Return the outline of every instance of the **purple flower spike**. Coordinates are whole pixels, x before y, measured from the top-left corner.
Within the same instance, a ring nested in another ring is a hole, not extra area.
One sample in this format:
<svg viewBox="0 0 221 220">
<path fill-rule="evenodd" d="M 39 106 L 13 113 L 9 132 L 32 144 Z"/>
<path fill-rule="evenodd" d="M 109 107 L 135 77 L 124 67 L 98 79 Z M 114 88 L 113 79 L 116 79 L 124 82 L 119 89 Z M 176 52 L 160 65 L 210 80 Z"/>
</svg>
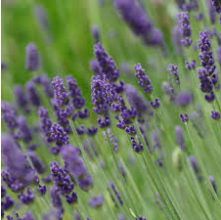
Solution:
<svg viewBox="0 0 221 220">
<path fill-rule="evenodd" d="M 68 94 L 65 88 L 64 83 L 62 78 L 61 80 L 61 78 L 57 76 L 53 78 L 52 84 L 54 92 L 54 96 L 56 101 L 59 106 L 63 107 L 67 105 L 68 105 L 69 101 Z"/>
<path fill-rule="evenodd" d="M 93 186 L 93 180 L 91 175 L 87 173 L 83 175 L 84 176 L 79 177 L 78 182 L 80 188 L 85 191 L 89 191 Z"/>
<path fill-rule="evenodd" d="M 191 29 L 189 17 L 189 13 L 187 12 L 180 12 L 178 15 L 178 16 L 180 31 L 181 34 L 183 39 L 181 41 L 182 45 L 186 47 L 190 46 L 192 43 L 192 39 L 188 38 L 191 36 Z"/>
<path fill-rule="evenodd" d="M 179 85 L 180 85 L 180 81 L 178 73 L 178 67 L 176 65 L 170 64 L 169 63 L 168 71 L 171 73 L 173 82 L 175 79 L 176 84 Z"/>
<path fill-rule="evenodd" d="M 192 94 L 190 92 L 186 91 L 182 91 L 176 96 L 175 101 L 175 103 L 180 106 L 183 107 L 185 107 L 189 105 L 192 100 Z"/>
<path fill-rule="evenodd" d="M 93 196 L 88 202 L 89 205 L 94 208 L 100 208 L 98 207 L 102 206 L 104 198 L 103 199 L 103 195 L 99 195 L 97 196 Z"/>
<path fill-rule="evenodd" d="M 143 67 L 141 65 L 139 62 L 138 64 L 134 66 L 134 68 L 136 71 L 135 75 L 138 79 L 138 81 L 139 85 L 143 88 L 146 93 L 151 94 L 153 89 L 153 86 L 151 85 L 151 81 L 147 75 L 146 74 L 145 70 L 141 68 Z"/>
<path fill-rule="evenodd" d="M 150 103 L 153 109 L 154 108 L 155 109 L 160 107 L 160 103 L 159 98 L 155 98 L 155 102 L 153 102 L 151 101 Z"/>
<path fill-rule="evenodd" d="M 51 186 L 50 189 L 51 203 L 52 201 L 53 206 L 59 210 L 62 210 L 62 201 L 59 194 L 59 190 L 54 186 Z"/>
<path fill-rule="evenodd" d="M 27 104 L 28 106 L 28 101 L 23 89 L 22 88 L 21 86 L 17 84 L 17 85 L 14 86 L 14 92 L 16 99 L 16 103 L 18 107 L 19 108 L 25 111 L 25 113 L 28 113 L 29 111 L 28 107 Z"/>
<path fill-rule="evenodd" d="M 45 137 L 49 137 L 50 133 L 51 125 L 52 127 L 52 122 L 49 116 L 48 111 L 44 106 L 40 106 L 38 110 L 38 114 L 40 117 L 40 123 L 42 131 L 45 136 Z"/>
<path fill-rule="evenodd" d="M 1 147 L 2 145 L 2 154 L 3 160 L 5 167 L 2 171 L 2 176 L 3 180 L 7 183 L 8 187 L 12 189 L 15 192 L 17 192 L 25 187 L 31 183 L 35 180 L 35 173 L 28 162 L 27 158 L 26 157 L 22 152 L 18 146 L 5 134 L 2 134 Z"/>
<path fill-rule="evenodd" d="M 74 183 L 72 182 L 70 177 L 66 172 L 59 164 L 58 162 L 54 161 L 55 162 L 50 162 L 50 167 L 52 178 L 53 176 L 54 183 L 57 188 L 63 195 L 68 194 L 74 189 Z"/>
<path fill-rule="evenodd" d="M 100 42 L 98 42 L 98 43 L 94 45 L 94 54 L 96 57 L 103 74 L 110 82 L 114 82 L 115 81 L 119 78 L 119 70 L 116 66 L 116 64 L 112 57 L 108 56 L 107 52 L 105 50 L 102 46 Z"/>
<path fill-rule="evenodd" d="M 186 112 L 184 115 L 182 113 L 179 115 L 181 120 L 183 123 L 187 123 L 189 119 L 189 118 Z"/>
<path fill-rule="evenodd" d="M 211 115 L 212 119 L 217 120 L 217 121 L 220 120 L 221 116 L 221 113 L 217 111 L 211 111 Z"/>
<path fill-rule="evenodd" d="M 18 199 L 24 203 L 27 204 L 33 202 L 35 196 L 31 189 L 29 188 L 27 188 L 27 190 L 26 194 L 24 193 L 23 192 L 18 195 Z"/>
<path fill-rule="evenodd" d="M 175 125 L 175 131 L 177 143 L 181 148 L 183 150 L 185 150 L 186 145 L 185 144 L 183 135 L 183 131 L 182 127 L 181 127 L 177 125 L 176 127 Z"/>
<path fill-rule="evenodd" d="M 13 108 L 8 102 L 2 101 L 1 104 L 2 117 L 4 122 L 10 131 L 11 131 L 18 127 L 17 116 L 15 110 Z"/>
<path fill-rule="evenodd" d="M 66 79 L 69 91 L 69 94 L 72 99 L 73 104 L 75 108 L 80 109 L 84 106 L 85 102 L 85 100 L 82 96 L 81 91 L 77 84 L 76 80 L 71 76 L 66 76 Z"/>
<path fill-rule="evenodd" d="M 30 71 L 32 71 L 36 70 L 39 66 L 39 57 L 37 49 L 34 43 L 32 43 L 32 42 L 28 44 L 26 48 L 26 61 L 25 68 Z"/>
<path fill-rule="evenodd" d="M 100 31 L 98 26 L 97 25 L 93 25 L 91 28 L 91 32 L 94 42 L 96 43 L 100 42 Z"/>
<path fill-rule="evenodd" d="M 97 127 L 92 126 L 87 129 L 87 134 L 91 136 L 95 135 L 97 133 L 98 129 Z"/>
<path fill-rule="evenodd" d="M 74 192 L 70 195 L 65 195 L 67 203 L 72 204 L 77 202 L 78 196 L 77 198 L 77 194 L 78 193 Z"/>
<path fill-rule="evenodd" d="M 45 195 L 45 194 L 47 190 L 47 189 L 46 185 L 39 185 L 38 189 L 41 194 L 44 195 Z"/>
<path fill-rule="evenodd" d="M 220 0 L 211 0 L 212 2 L 212 4 L 218 14 L 221 14 L 221 4 Z"/>
<path fill-rule="evenodd" d="M 34 82 L 30 81 L 28 82 L 27 82 L 25 86 L 26 88 L 28 98 L 32 105 L 37 106 L 37 107 L 40 106 L 41 102 L 40 97 L 36 88 Z"/>
<path fill-rule="evenodd" d="M 64 145 L 69 143 L 69 138 L 67 134 L 61 126 L 55 123 L 51 126 L 50 133 L 50 141 L 51 141 L 55 142 L 58 147 L 60 147 Z"/>
<path fill-rule="evenodd" d="M 38 157 L 36 153 L 32 151 L 28 152 L 28 155 L 32 163 L 32 164 L 38 173 L 44 173 L 44 172 L 46 168 L 42 161 L 40 157 Z"/>
<path fill-rule="evenodd" d="M 23 116 L 19 116 L 17 119 L 19 131 L 20 135 L 21 133 L 22 138 L 25 143 L 29 143 L 32 139 L 32 135 L 30 127 L 28 126 L 26 118 Z"/>
<path fill-rule="evenodd" d="M 6 195 L 4 199 L 4 200 L 1 201 L 1 205 L 2 209 L 1 207 L 2 210 L 7 210 L 11 208 L 14 204 L 14 200 L 11 196 L 7 195 Z"/>
<path fill-rule="evenodd" d="M 199 57 L 200 57 L 201 64 L 208 72 L 209 76 L 211 76 L 214 72 L 216 68 L 216 66 L 214 64 L 214 60 L 211 48 L 211 44 L 209 36 L 209 34 L 206 30 L 205 32 L 200 32 L 199 35 L 200 38 L 198 42 L 199 49 L 201 50 L 201 53 L 199 53 Z"/>
<path fill-rule="evenodd" d="M 40 81 L 41 79 L 41 84 L 43 88 L 46 95 L 50 98 L 52 98 L 54 93 L 53 90 L 53 88 L 50 80 L 46 74 L 44 74 L 43 76 L 42 74 Z"/>
</svg>

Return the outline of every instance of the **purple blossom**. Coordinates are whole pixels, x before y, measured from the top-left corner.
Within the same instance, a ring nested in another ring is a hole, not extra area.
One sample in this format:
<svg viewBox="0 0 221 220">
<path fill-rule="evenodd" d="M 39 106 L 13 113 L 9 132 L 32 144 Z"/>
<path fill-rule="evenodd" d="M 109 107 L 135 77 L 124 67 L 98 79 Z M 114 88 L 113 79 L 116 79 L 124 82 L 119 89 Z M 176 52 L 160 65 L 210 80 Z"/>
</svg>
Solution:
<svg viewBox="0 0 221 220">
<path fill-rule="evenodd" d="M 91 135 L 95 135 L 97 133 L 98 129 L 97 127 L 92 126 L 88 128 L 87 129 L 87 134 L 91 136 Z"/>
<path fill-rule="evenodd" d="M 50 131 L 50 141 L 51 141 L 55 142 L 58 147 L 62 147 L 64 145 L 69 143 L 69 138 L 67 134 L 61 126 L 55 123 L 51 126 Z"/>
<path fill-rule="evenodd" d="M 101 69 L 103 74 L 110 82 L 114 82 L 115 81 L 119 78 L 119 74 L 120 74 L 119 70 L 116 66 L 116 64 L 112 57 L 110 57 L 102 46 L 100 42 L 98 42 L 98 43 L 94 45 L 94 55 L 95 55 Z"/>
<path fill-rule="evenodd" d="M 53 88 L 50 80 L 46 74 L 44 74 L 40 77 L 40 81 L 44 91 L 46 95 L 50 98 L 52 98 L 54 93 L 53 90 Z"/>
<path fill-rule="evenodd" d="M 182 112 L 180 115 L 179 113 L 180 118 L 183 123 L 187 123 L 189 119 L 188 115 L 187 114 L 186 112 L 183 116 Z"/>
<path fill-rule="evenodd" d="M 35 86 L 34 82 L 30 81 L 26 83 L 25 88 L 26 86 L 27 95 L 29 102 L 33 105 L 38 107 L 39 105 L 40 107 L 41 101 L 41 100 L 38 92 Z"/>
<path fill-rule="evenodd" d="M 96 43 L 100 42 L 100 31 L 98 26 L 97 25 L 93 25 L 91 28 L 91 32 L 94 42 Z"/>
<path fill-rule="evenodd" d="M 51 118 L 49 116 L 48 111 L 44 106 L 40 106 L 38 110 L 38 114 L 40 118 L 40 123 L 43 134 L 47 137 L 49 137 L 50 133 L 50 131 L 52 124 Z"/>
<path fill-rule="evenodd" d="M 211 111 L 211 115 L 212 119 L 216 120 L 220 120 L 221 116 L 221 113 L 217 111 Z"/>
<path fill-rule="evenodd" d="M 180 12 L 178 15 L 179 24 L 180 32 L 182 36 L 181 42 L 183 46 L 187 47 L 191 45 L 192 43 L 192 39 L 188 38 L 191 36 L 191 29 L 189 17 L 189 13 L 187 12 Z"/>
<path fill-rule="evenodd" d="M 69 91 L 69 96 L 71 97 L 73 104 L 75 108 L 80 109 L 84 106 L 85 102 L 85 99 L 82 97 L 81 90 L 78 86 L 76 80 L 70 75 L 71 76 L 66 76 L 66 79 Z"/>
<path fill-rule="evenodd" d="M 135 76 L 137 77 L 139 85 L 143 88 L 146 93 L 151 94 L 153 89 L 153 86 L 151 85 L 151 81 L 147 75 L 146 74 L 145 70 L 144 69 L 143 70 L 141 65 L 139 62 L 138 64 L 134 66 L 134 68 L 136 71 Z"/>
<path fill-rule="evenodd" d="M 220 0 L 211 0 L 212 2 L 212 4 L 218 14 L 221 14 L 221 4 Z"/>
<path fill-rule="evenodd" d="M 216 194 L 217 194 L 217 188 L 215 180 L 213 176 L 209 176 L 209 180 Z"/>
<path fill-rule="evenodd" d="M 26 157 L 22 152 L 18 146 L 5 134 L 2 134 L 1 145 L 2 143 L 2 156 L 5 167 L 2 171 L 2 175 L 3 179 L 7 184 L 9 188 L 10 188 L 15 192 L 17 192 L 25 187 L 31 183 L 35 180 L 35 173 L 28 162 L 27 158 Z"/>
<path fill-rule="evenodd" d="M 43 30 L 47 30 L 49 27 L 49 23 L 46 11 L 43 5 L 39 4 L 38 4 L 36 5 L 35 5 L 34 9 L 35 15 L 41 26 L 41 27 Z"/>
<path fill-rule="evenodd" d="M 67 203 L 72 204 L 77 202 L 78 196 L 77 198 L 77 193 L 76 192 L 72 192 L 69 196 L 68 194 L 65 195 Z"/>
<path fill-rule="evenodd" d="M 19 108 L 23 110 L 27 113 L 29 112 L 28 106 L 26 105 L 28 105 L 28 101 L 25 93 L 22 87 L 18 84 L 14 86 L 14 94 L 16 99 L 16 103 Z"/>
<path fill-rule="evenodd" d="M 32 139 L 32 132 L 29 126 L 28 126 L 26 118 L 23 116 L 19 116 L 17 119 L 19 132 L 22 137 L 22 138 L 25 143 L 29 143 Z"/>
<path fill-rule="evenodd" d="M 51 203 L 52 201 L 53 206 L 59 210 L 63 210 L 62 205 L 62 201 L 59 194 L 59 190 L 54 186 L 51 186 L 50 189 Z"/>
<path fill-rule="evenodd" d="M 195 173 L 198 174 L 200 171 L 198 163 L 195 157 L 196 156 L 190 155 L 188 158 L 191 165 Z"/>
<path fill-rule="evenodd" d="M 64 169 L 60 166 L 58 162 L 54 161 L 55 162 L 50 162 L 50 167 L 52 178 L 53 176 L 54 183 L 58 190 L 64 195 L 71 193 L 71 192 L 74 188 L 74 183 L 72 182 L 70 177 Z"/>
<path fill-rule="evenodd" d="M 59 106 L 63 107 L 67 105 L 68 105 L 69 101 L 68 94 L 64 85 L 63 79 L 61 79 L 61 78 L 57 76 L 53 78 L 52 84 L 54 92 L 54 96 L 56 101 Z"/>
<path fill-rule="evenodd" d="M 207 0 L 207 5 L 210 18 L 212 24 L 214 24 L 216 20 L 216 15 L 215 12 L 216 14 L 215 8 L 212 3 L 214 1 L 212 0 Z"/>
<path fill-rule="evenodd" d="M 179 85 L 180 85 L 180 81 L 178 73 L 178 67 L 176 65 L 170 64 L 169 63 L 168 71 L 171 73 L 173 82 L 175 79 L 176 84 Z"/>
<path fill-rule="evenodd" d="M 186 91 L 180 91 L 182 92 L 178 92 L 180 93 L 176 96 L 175 101 L 176 104 L 182 107 L 185 107 L 189 105 L 192 100 L 192 94 L 190 92 Z"/>
<path fill-rule="evenodd" d="M 46 168 L 42 161 L 40 157 L 38 157 L 38 156 L 35 152 L 31 151 L 30 152 L 29 150 L 28 155 L 30 159 L 32 164 L 36 170 L 39 174 L 44 173 L 44 172 Z"/>
<path fill-rule="evenodd" d="M 154 108 L 155 109 L 160 107 L 160 103 L 159 98 L 155 98 L 155 99 L 154 103 L 152 100 L 150 103 L 153 109 Z"/>
<path fill-rule="evenodd" d="M 11 196 L 7 195 L 3 198 L 5 199 L 2 199 L 1 204 L 1 209 L 4 211 L 10 209 L 14 204 L 14 200 Z"/>
<path fill-rule="evenodd" d="M 34 193 L 32 192 L 31 188 L 27 188 L 26 194 L 23 192 L 18 195 L 18 199 L 24 203 L 27 204 L 33 202 L 33 201 L 35 197 Z"/>
<path fill-rule="evenodd" d="M 104 199 L 102 193 L 101 195 L 95 196 L 92 197 L 88 202 L 89 205 L 94 208 L 100 208 L 98 207 L 102 206 L 103 202 Z"/>
<path fill-rule="evenodd" d="M 183 150 L 185 150 L 186 146 L 184 140 L 183 134 L 183 130 L 182 127 L 181 127 L 177 125 L 176 127 L 175 125 L 175 131 L 177 143 L 181 148 Z"/>
<path fill-rule="evenodd" d="M 39 66 L 39 57 L 37 49 L 34 43 L 33 44 L 32 42 L 28 44 L 26 48 L 26 61 L 25 68 L 30 71 L 35 71 Z"/>
<path fill-rule="evenodd" d="M 47 190 L 47 189 L 46 185 L 40 185 L 38 186 L 38 190 L 42 195 L 46 195 L 45 194 Z"/>
<path fill-rule="evenodd" d="M 90 69 L 95 73 L 93 74 L 98 75 L 102 76 L 102 74 L 103 74 L 98 62 L 96 59 L 91 59 L 89 63 L 90 65 Z"/>
<path fill-rule="evenodd" d="M 192 70 L 195 69 L 196 64 L 196 60 L 192 60 L 191 64 L 188 60 L 187 62 L 186 60 L 185 65 L 188 70 Z"/>
<path fill-rule="evenodd" d="M 109 181 L 109 186 L 110 186 L 118 201 L 121 206 L 123 205 L 123 202 L 120 194 L 117 190 L 115 184 L 111 181 Z"/>
</svg>

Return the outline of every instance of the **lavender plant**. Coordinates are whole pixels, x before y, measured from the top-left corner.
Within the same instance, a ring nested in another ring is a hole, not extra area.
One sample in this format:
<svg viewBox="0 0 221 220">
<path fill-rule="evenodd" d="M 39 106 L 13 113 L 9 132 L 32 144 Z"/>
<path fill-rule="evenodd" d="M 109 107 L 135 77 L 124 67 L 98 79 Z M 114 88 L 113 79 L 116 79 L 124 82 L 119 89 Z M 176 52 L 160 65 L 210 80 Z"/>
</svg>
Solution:
<svg viewBox="0 0 221 220">
<path fill-rule="evenodd" d="M 91 44 L 85 44 L 92 55 L 82 57 L 80 52 L 83 47 L 72 44 L 72 30 L 66 21 L 62 20 L 65 30 L 62 35 L 69 50 L 69 56 L 74 50 L 76 63 L 67 55 L 62 66 L 56 46 L 50 54 L 55 69 L 51 72 L 44 62 L 46 51 L 40 44 L 30 42 L 21 52 L 26 59 L 22 65 L 28 80 L 20 84 L 12 85 L 14 98 L 9 101 L 1 101 L 2 119 L 1 154 L 2 158 L 1 183 L 1 219 L 16 220 L 59 220 L 63 219 L 88 220 L 110 219 L 127 220 L 192 220 L 219 220 L 221 215 L 221 199 L 220 195 L 221 177 L 221 130 L 220 53 L 221 49 L 220 22 L 221 2 L 213 0 L 203 1 L 190 0 L 148 1 L 148 3 L 137 0 L 117 0 L 100 2 L 90 1 L 81 4 L 87 4 L 86 17 L 92 21 L 86 28 Z M 50 36 L 50 44 L 60 40 L 52 32 L 55 28 L 46 7 L 35 5 L 33 11 L 42 32 Z M 57 7 L 60 17 L 65 10 L 67 19 L 74 8 Z M 73 74 L 65 66 L 70 63 L 74 65 Z M 10 72 L 11 62 L 7 62 L 8 67 L 1 70 Z M 115 29 L 116 35 L 108 36 L 110 29 Z"/>
</svg>

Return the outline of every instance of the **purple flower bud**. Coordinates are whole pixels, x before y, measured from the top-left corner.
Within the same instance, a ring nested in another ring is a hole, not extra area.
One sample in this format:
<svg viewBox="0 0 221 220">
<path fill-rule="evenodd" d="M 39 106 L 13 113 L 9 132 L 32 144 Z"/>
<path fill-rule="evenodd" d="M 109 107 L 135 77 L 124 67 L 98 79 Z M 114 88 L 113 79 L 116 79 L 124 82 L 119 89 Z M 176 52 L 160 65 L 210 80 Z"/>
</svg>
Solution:
<svg viewBox="0 0 221 220">
<path fill-rule="evenodd" d="M 182 92 L 178 92 L 180 93 L 176 96 L 175 101 L 176 104 L 182 107 L 185 107 L 189 105 L 192 100 L 192 94 L 190 92 L 186 91 L 180 91 Z"/>
<path fill-rule="evenodd" d="M 78 193 L 74 192 L 70 195 L 66 194 L 68 195 L 65 195 L 67 203 L 72 204 L 77 202 L 78 196 L 77 198 L 77 194 Z"/>
<path fill-rule="evenodd" d="M 89 191 L 93 186 L 93 180 L 90 174 L 86 173 L 84 175 L 79 177 L 78 182 L 80 188 L 85 191 Z"/>
<path fill-rule="evenodd" d="M 44 172 L 46 168 L 42 161 L 40 157 L 38 157 L 36 153 L 32 151 L 31 151 L 27 153 L 29 154 L 28 155 L 32 163 L 32 164 L 38 173 L 40 173 L 40 174 Z"/>
<path fill-rule="evenodd" d="M 62 210 L 62 201 L 59 194 L 59 190 L 54 186 L 51 186 L 50 189 L 51 203 L 52 201 L 53 206 L 59 210 Z"/>
<path fill-rule="evenodd" d="M 221 5 L 220 0 L 211 0 L 212 2 L 212 4 L 218 14 L 220 14 L 221 12 Z"/>
<path fill-rule="evenodd" d="M 100 42 L 98 42 L 98 43 L 94 45 L 94 55 L 95 55 L 100 67 L 102 71 L 102 72 L 108 80 L 112 82 L 116 81 L 119 77 L 119 70 L 116 66 L 116 64 L 112 57 L 108 56 L 107 52 L 105 50 L 102 46 Z"/>
<path fill-rule="evenodd" d="M 55 162 L 50 162 L 50 167 L 52 178 L 53 176 L 54 183 L 57 188 L 63 195 L 68 194 L 74 189 L 74 183 L 72 182 L 70 177 L 66 172 L 59 164 L 58 162 L 54 161 Z"/>
<path fill-rule="evenodd" d="M 99 195 L 97 196 L 93 196 L 88 202 L 89 205 L 94 208 L 100 208 L 98 207 L 102 206 L 104 198 L 103 199 L 103 195 Z"/>
<path fill-rule="evenodd" d="M 102 76 L 102 74 L 103 74 L 98 62 L 96 59 L 91 59 L 89 63 L 90 65 L 90 69 L 95 73 L 93 74 L 98 75 Z"/>
<path fill-rule="evenodd" d="M 54 93 L 53 90 L 53 88 L 50 80 L 46 74 L 45 74 L 41 76 L 41 83 L 45 93 L 48 97 L 52 98 Z"/>
<path fill-rule="evenodd" d="M 187 114 L 186 112 L 183 116 L 182 112 L 180 115 L 179 113 L 180 118 L 183 123 L 187 123 L 189 119 Z"/>
<path fill-rule="evenodd" d="M 18 195 L 18 199 L 24 203 L 27 204 L 33 202 L 35 196 L 31 189 L 29 188 L 27 188 L 26 194 L 23 192 Z"/>
<path fill-rule="evenodd" d="M 97 25 L 93 25 L 91 28 L 91 32 L 94 42 L 96 43 L 100 42 L 100 34 L 99 27 Z"/>
<path fill-rule="evenodd" d="M 134 66 L 134 68 L 136 71 L 135 75 L 138 79 L 138 81 L 139 85 L 143 88 L 146 93 L 151 94 L 153 89 L 153 86 L 151 85 L 151 81 L 147 75 L 146 74 L 145 70 L 141 68 L 143 67 L 141 65 L 139 62 L 138 64 Z"/>
<path fill-rule="evenodd" d="M 7 210 L 11 208 L 14 204 L 14 199 L 10 196 L 8 195 L 7 194 L 1 202 L 1 206 L 2 208 L 0 209 L 4 210 Z"/>
<path fill-rule="evenodd" d="M 182 127 L 181 127 L 177 125 L 176 127 L 175 125 L 175 131 L 177 143 L 181 148 L 183 150 L 185 150 L 186 145 L 185 144 L 183 135 L 183 131 Z"/>
<path fill-rule="evenodd" d="M 138 216 L 140 217 L 135 219 L 137 220 L 146 220 L 146 218 L 141 216 Z"/>
<path fill-rule="evenodd" d="M 198 163 L 195 157 L 196 156 L 191 155 L 188 157 L 190 164 L 191 164 L 193 169 L 196 174 L 198 174 L 200 171 Z"/>
<path fill-rule="evenodd" d="M 32 104 L 33 105 L 38 107 L 39 105 L 40 107 L 41 102 L 40 97 L 36 88 L 34 82 L 30 81 L 26 83 L 25 88 L 26 86 L 27 95 L 29 100 Z"/>
<path fill-rule="evenodd" d="M 175 80 L 176 84 L 179 85 L 180 85 L 180 81 L 178 73 L 178 69 L 176 65 L 170 64 L 169 63 L 168 71 L 170 72 L 172 76 L 172 80 Z"/>
<path fill-rule="evenodd" d="M 61 78 L 57 76 L 53 78 L 52 84 L 54 92 L 54 96 L 56 101 L 59 106 L 63 107 L 67 105 L 68 105 L 69 101 L 68 94 L 64 85 L 63 79 L 61 79 Z"/>
<path fill-rule="evenodd" d="M 154 108 L 155 109 L 160 107 L 160 103 L 159 98 L 155 98 L 155 102 L 153 102 L 151 101 L 150 103 L 153 109 Z"/>
<path fill-rule="evenodd" d="M 43 134 L 47 137 L 49 136 L 51 127 L 52 126 L 52 122 L 48 114 L 48 110 L 43 106 L 40 106 L 38 110 L 38 114 L 40 117 L 40 123 Z"/>
<path fill-rule="evenodd" d="M 18 107 L 23 110 L 27 113 L 29 112 L 29 110 L 27 106 L 28 105 L 28 101 L 26 96 L 21 86 L 17 84 L 17 85 L 14 86 L 14 93 L 16 98 L 16 102 Z"/>
<path fill-rule="evenodd" d="M 47 190 L 47 189 L 46 185 L 39 185 L 38 188 L 39 192 L 43 195 L 45 195 L 45 194 Z"/>
<path fill-rule="evenodd" d="M 26 118 L 23 116 L 19 116 L 17 119 L 19 131 L 20 135 L 21 133 L 22 138 L 25 143 L 29 143 L 32 139 L 32 135 L 30 127 L 28 126 Z"/>
<path fill-rule="evenodd" d="M 98 129 L 97 127 L 92 126 L 87 129 L 87 134 L 91 136 L 96 134 Z"/>
<path fill-rule="evenodd" d="M 180 32 L 182 36 L 183 39 L 181 41 L 182 45 L 186 47 L 190 46 L 192 43 L 192 39 L 188 38 L 191 36 L 191 28 L 190 23 L 189 16 L 188 12 L 180 12 L 178 15 L 179 24 Z"/>
<path fill-rule="evenodd" d="M 211 115 L 212 119 L 217 120 L 217 121 L 220 120 L 221 116 L 221 113 L 217 111 L 211 111 Z"/>
<path fill-rule="evenodd" d="M 16 192 L 22 189 L 26 186 L 28 185 L 35 180 L 35 173 L 28 162 L 26 157 L 22 152 L 18 146 L 5 134 L 2 134 L 1 147 L 2 145 L 2 155 L 4 164 L 6 168 L 2 171 L 3 180 L 6 182 L 9 188 Z"/>
<path fill-rule="evenodd" d="M 25 68 L 30 71 L 32 71 L 36 70 L 39 66 L 39 57 L 37 49 L 34 43 L 32 43 L 32 42 L 28 44 L 26 48 L 26 61 Z"/>
</svg>

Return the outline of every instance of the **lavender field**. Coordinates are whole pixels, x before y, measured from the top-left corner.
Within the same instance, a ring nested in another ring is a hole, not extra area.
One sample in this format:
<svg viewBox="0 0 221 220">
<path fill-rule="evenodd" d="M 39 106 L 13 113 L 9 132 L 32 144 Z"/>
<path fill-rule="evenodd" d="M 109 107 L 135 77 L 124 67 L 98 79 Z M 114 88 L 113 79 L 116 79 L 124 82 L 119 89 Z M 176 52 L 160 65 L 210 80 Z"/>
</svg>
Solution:
<svg viewBox="0 0 221 220">
<path fill-rule="evenodd" d="M 52 1 L 34 0 L 2 0 L 1 89 L 2 94 L 1 107 L 1 157 L 2 161 L 1 176 L 1 218 L 5 220 L 173 220 L 221 220 L 221 214 L 221 49 L 221 0 L 56 0 Z"/>
</svg>

